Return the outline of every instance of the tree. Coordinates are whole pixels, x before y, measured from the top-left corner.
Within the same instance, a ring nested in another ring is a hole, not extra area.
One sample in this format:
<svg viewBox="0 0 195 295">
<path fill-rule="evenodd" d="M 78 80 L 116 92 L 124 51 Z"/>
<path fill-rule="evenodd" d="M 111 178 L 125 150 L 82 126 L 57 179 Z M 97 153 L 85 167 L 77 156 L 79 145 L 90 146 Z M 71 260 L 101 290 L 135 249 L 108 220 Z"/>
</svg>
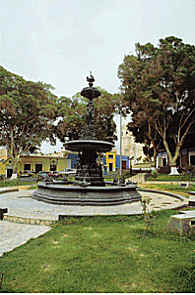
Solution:
<svg viewBox="0 0 195 295">
<path fill-rule="evenodd" d="M 52 131 L 52 127 L 57 115 L 56 108 L 56 97 L 49 90 L 54 88 L 52 86 L 41 82 L 37 82 L 27 81 L 21 77 L 8 71 L 0 66 L 0 144 L 7 147 L 8 156 L 12 159 L 14 174 L 17 170 L 17 165 L 22 154 L 40 146 L 42 140 L 48 139 L 54 143 L 55 141 Z"/>
<path fill-rule="evenodd" d="M 154 164 L 155 165 L 158 152 L 162 146 L 161 142 L 160 137 L 148 121 L 142 121 L 141 119 L 141 123 L 135 115 L 132 116 L 132 120 L 127 126 L 128 130 L 131 131 L 135 139 L 135 142 L 144 144 L 143 151 L 148 161 L 151 161 L 153 156 Z"/>
<path fill-rule="evenodd" d="M 66 138 L 70 140 L 76 140 L 80 137 L 82 129 L 86 127 L 86 122 L 85 118 L 87 103 L 88 103 L 87 99 L 81 96 L 80 93 L 74 95 L 72 99 L 65 97 L 60 97 L 57 102 L 58 108 L 58 117 L 59 115 L 58 123 L 55 128 L 55 133 L 57 137 L 62 141 L 60 142 L 65 142 Z M 94 100 L 95 115 L 94 122 L 96 135 L 97 139 L 106 140 L 116 140 L 117 138 L 115 134 L 116 129 L 116 125 L 113 119 L 115 111 L 116 113 L 120 104 L 120 99 L 119 95 L 115 94 L 113 95 L 104 90 L 99 88 L 101 96 Z"/>
<path fill-rule="evenodd" d="M 164 148 L 167 153 L 169 161 L 169 165 L 172 167 L 172 171 L 175 171 L 176 162 L 182 145 L 187 135 L 195 122 L 195 46 L 183 43 L 182 40 L 172 36 L 164 39 L 160 39 L 158 48 L 149 43 L 144 45 L 136 44 L 136 56 L 132 55 L 125 56 L 123 62 L 119 67 L 118 75 L 122 82 L 122 92 L 133 114 L 134 121 L 139 126 L 148 124 L 159 136 Z"/>
</svg>

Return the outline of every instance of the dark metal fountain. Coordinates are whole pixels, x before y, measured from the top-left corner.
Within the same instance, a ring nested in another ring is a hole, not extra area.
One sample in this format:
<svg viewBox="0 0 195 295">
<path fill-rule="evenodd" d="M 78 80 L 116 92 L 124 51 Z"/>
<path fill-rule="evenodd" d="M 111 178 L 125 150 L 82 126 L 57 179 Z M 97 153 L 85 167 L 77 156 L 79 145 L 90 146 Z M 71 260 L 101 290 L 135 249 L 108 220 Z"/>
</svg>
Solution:
<svg viewBox="0 0 195 295">
<path fill-rule="evenodd" d="M 91 73 L 87 80 L 90 85 L 81 91 L 82 96 L 88 99 L 88 102 L 86 114 L 86 125 L 82 130 L 79 139 L 68 141 L 65 145 L 66 149 L 71 151 L 78 152 L 79 157 L 79 161 L 77 166 L 77 170 L 75 178 L 75 182 L 70 185 L 63 184 L 56 181 L 51 183 L 47 181 L 39 184 L 37 189 L 33 194 L 33 198 L 38 200 L 55 204 L 69 205 L 114 205 L 136 201 L 140 201 L 141 198 L 139 194 L 136 190 L 136 185 L 132 183 L 128 185 L 113 185 L 107 186 L 104 181 L 101 164 L 97 162 L 98 153 L 102 153 L 110 151 L 114 146 L 113 142 L 97 140 L 94 123 L 94 110 L 93 99 L 98 98 L 101 94 L 97 88 L 93 87 L 94 78 Z"/>
</svg>

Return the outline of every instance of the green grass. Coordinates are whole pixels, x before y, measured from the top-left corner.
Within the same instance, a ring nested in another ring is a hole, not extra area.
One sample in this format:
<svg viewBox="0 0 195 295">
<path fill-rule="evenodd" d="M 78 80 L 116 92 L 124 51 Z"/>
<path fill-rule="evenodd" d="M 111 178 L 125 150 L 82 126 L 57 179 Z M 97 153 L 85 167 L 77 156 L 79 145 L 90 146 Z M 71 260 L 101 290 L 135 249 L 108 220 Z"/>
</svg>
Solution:
<svg viewBox="0 0 195 295">
<path fill-rule="evenodd" d="M 195 246 L 194 241 L 188 238 L 169 233 L 167 227 L 169 216 L 175 214 L 176 210 L 154 213 L 154 224 L 151 230 L 144 235 L 145 224 L 142 216 L 89 217 L 67 219 L 66 223 L 53 226 L 52 230 L 39 238 L 30 240 L 27 244 L 19 247 L 0 258 L 0 272 L 4 272 L 4 279 L 1 292 L 34 293 L 51 293 L 100 293 L 141 293 L 146 292 L 150 293 L 189 292 L 195 291 Z"/>
<path fill-rule="evenodd" d="M 2 180 L 0 182 L 0 187 L 9 187 L 13 186 L 26 185 L 35 185 L 36 183 L 36 181 L 22 181 L 18 179 L 15 179 L 11 180 L 4 180 L 6 181 Z"/>
<path fill-rule="evenodd" d="M 194 177 L 191 179 L 189 175 L 171 175 L 173 176 L 166 174 L 158 174 L 157 177 L 154 177 L 151 175 L 147 177 L 147 181 L 188 181 L 192 180 L 190 181 L 195 181 L 195 177 Z"/>
<path fill-rule="evenodd" d="M 140 188 L 151 189 L 157 190 L 168 191 L 177 193 L 181 193 L 185 195 L 188 195 L 189 192 L 193 190 L 195 190 L 195 183 L 194 183 L 188 187 L 182 187 L 178 185 L 180 184 L 170 184 L 154 183 L 155 184 L 149 183 L 151 184 L 146 183 L 144 184 L 140 184 L 139 186 Z"/>
</svg>

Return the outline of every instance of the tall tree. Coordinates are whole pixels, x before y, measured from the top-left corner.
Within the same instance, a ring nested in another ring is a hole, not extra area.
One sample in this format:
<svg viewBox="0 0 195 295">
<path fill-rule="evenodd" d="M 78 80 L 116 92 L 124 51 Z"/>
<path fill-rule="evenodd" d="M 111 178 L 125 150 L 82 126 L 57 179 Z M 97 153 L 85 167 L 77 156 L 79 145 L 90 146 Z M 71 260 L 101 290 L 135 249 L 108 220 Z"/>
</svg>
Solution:
<svg viewBox="0 0 195 295">
<path fill-rule="evenodd" d="M 148 121 L 141 121 L 134 115 L 133 114 L 132 120 L 127 126 L 128 130 L 131 131 L 135 139 L 135 142 L 144 144 L 143 151 L 146 156 L 147 160 L 151 161 L 153 157 L 154 165 L 155 165 L 158 152 L 159 152 L 162 147 L 162 145 L 160 137 Z"/>
<path fill-rule="evenodd" d="M 133 114 L 134 121 L 138 120 L 139 126 L 149 124 L 159 135 L 169 159 L 169 165 L 173 168 L 172 171 L 175 171 L 176 162 L 182 145 L 186 136 L 190 131 L 195 121 L 195 46 L 183 43 L 181 39 L 172 36 L 164 39 L 160 39 L 158 48 L 149 43 L 144 45 L 136 44 L 136 55 L 129 55 L 125 56 L 123 62 L 119 67 L 118 75 L 122 82 L 122 91 L 127 102 Z"/>
<path fill-rule="evenodd" d="M 49 139 L 53 144 L 55 140 L 52 133 L 52 127 L 57 115 L 56 106 L 56 97 L 49 90 L 53 88 L 50 85 L 40 82 L 27 81 L 21 77 L 8 71 L 0 66 L 0 145 L 3 145 L 7 147 L 8 156 L 12 159 L 14 173 L 16 173 L 17 167 L 21 154 L 29 151 L 36 147 L 40 146 L 42 140 Z"/>
</svg>

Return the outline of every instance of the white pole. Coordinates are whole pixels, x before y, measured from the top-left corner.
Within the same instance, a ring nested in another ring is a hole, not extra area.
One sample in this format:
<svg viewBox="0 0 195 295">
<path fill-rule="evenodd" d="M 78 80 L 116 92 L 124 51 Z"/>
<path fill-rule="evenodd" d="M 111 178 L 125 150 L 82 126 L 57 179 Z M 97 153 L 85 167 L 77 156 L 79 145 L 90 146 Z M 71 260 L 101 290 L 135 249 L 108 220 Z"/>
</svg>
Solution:
<svg viewBox="0 0 195 295">
<path fill-rule="evenodd" d="M 122 108 L 120 111 L 120 176 L 122 176 Z"/>
</svg>

